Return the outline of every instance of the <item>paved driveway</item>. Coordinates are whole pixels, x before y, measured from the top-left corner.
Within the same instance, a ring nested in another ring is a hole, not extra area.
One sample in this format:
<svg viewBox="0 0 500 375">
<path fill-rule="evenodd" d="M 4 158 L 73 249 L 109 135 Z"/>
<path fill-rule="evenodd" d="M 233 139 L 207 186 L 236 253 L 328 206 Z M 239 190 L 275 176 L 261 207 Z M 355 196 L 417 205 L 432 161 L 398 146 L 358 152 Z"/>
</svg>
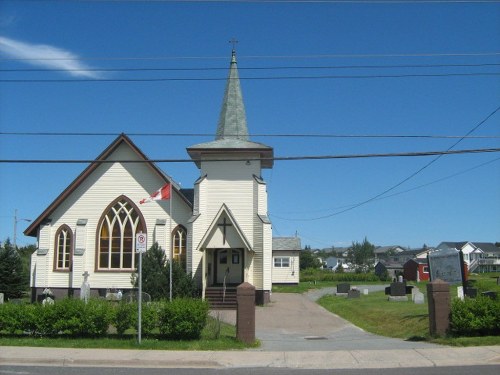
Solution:
<svg viewBox="0 0 500 375">
<path fill-rule="evenodd" d="M 329 312 L 314 302 L 322 294 L 330 292 L 328 289 L 321 292 L 315 291 L 312 295 L 289 293 L 273 293 L 270 304 L 256 308 L 256 336 L 262 343 L 261 347 L 254 350 L 271 351 L 317 351 L 340 350 L 413 349 L 439 347 L 440 346 L 421 342 L 411 342 L 398 339 L 392 339 L 368 333 L 336 315 Z M 235 312 L 222 312 L 222 319 L 231 323 L 235 324 Z"/>
</svg>

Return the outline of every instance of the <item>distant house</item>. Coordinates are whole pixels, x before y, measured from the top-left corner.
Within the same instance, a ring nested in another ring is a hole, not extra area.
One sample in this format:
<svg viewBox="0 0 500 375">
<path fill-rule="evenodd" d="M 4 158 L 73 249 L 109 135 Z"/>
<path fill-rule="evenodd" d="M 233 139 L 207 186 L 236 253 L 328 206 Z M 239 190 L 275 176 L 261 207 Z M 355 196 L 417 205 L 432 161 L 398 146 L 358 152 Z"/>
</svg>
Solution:
<svg viewBox="0 0 500 375">
<path fill-rule="evenodd" d="M 437 247 L 438 250 L 454 249 L 457 251 L 462 251 L 463 255 L 464 262 L 470 272 L 474 272 L 479 264 L 479 259 L 483 258 L 483 251 L 479 248 L 472 242 L 465 241 L 463 242 L 444 242 L 440 243 Z"/>
<path fill-rule="evenodd" d="M 401 263 L 381 260 L 375 265 L 375 271 L 374 269 L 375 274 L 379 277 L 383 276 L 386 271 L 388 275 L 391 279 L 396 278 L 403 273 L 403 266 Z"/>
<path fill-rule="evenodd" d="M 339 267 L 342 267 L 344 271 L 348 271 L 349 269 L 349 265 L 345 262 L 343 258 L 331 257 L 327 257 L 324 262 L 326 270 L 327 269 L 333 271 L 337 271 Z"/>
<path fill-rule="evenodd" d="M 474 242 L 475 247 L 482 251 L 481 257 L 470 264 L 470 272 L 477 272 L 481 273 L 488 272 L 500 272 L 500 247 L 494 246 L 496 245 L 492 243 Z"/>
<path fill-rule="evenodd" d="M 428 262 L 426 258 L 415 258 L 407 261 L 403 266 L 403 276 L 405 280 L 412 281 L 429 281 L 429 269 Z"/>
<path fill-rule="evenodd" d="M 396 256 L 405 251 L 406 250 L 402 247 L 397 245 L 392 245 L 394 246 L 380 246 L 376 247 L 374 251 L 375 259 L 375 263 L 380 260 L 382 259 L 389 260 L 393 257 Z"/>
<path fill-rule="evenodd" d="M 299 260 L 301 248 L 301 242 L 299 237 L 276 237 L 272 239 L 272 284 L 299 284 Z"/>
</svg>

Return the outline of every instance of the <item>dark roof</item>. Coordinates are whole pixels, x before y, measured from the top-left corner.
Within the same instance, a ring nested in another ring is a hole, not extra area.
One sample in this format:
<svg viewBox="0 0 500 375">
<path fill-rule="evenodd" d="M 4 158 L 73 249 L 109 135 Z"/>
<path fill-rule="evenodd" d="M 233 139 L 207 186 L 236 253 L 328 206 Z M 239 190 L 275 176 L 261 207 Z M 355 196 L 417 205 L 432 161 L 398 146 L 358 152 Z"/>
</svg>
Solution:
<svg viewBox="0 0 500 375">
<path fill-rule="evenodd" d="M 450 248 L 454 248 L 458 250 L 462 249 L 468 242 L 469 241 L 463 241 L 461 242 L 444 242 L 440 243 Z"/>
<path fill-rule="evenodd" d="M 274 237 L 272 240 L 272 250 L 275 251 L 297 250 L 301 250 L 301 243 L 300 238 L 296 237 Z"/>
<path fill-rule="evenodd" d="M 414 258 L 409 260 L 404 264 L 407 264 L 409 262 L 414 262 L 418 264 L 428 264 L 427 258 Z"/>
<path fill-rule="evenodd" d="M 381 260 L 377 264 L 379 263 L 383 265 L 385 268 L 390 269 L 399 269 L 403 268 L 403 266 L 402 264 L 398 262 L 394 262 Z"/>
<path fill-rule="evenodd" d="M 37 237 L 37 228 L 56 210 L 59 205 L 85 181 L 88 176 L 92 174 L 102 163 L 101 162 L 106 160 L 121 144 L 127 144 L 138 157 L 147 162 L 145 163 L 152 172 L 161 178 L 165 182 L 171 182 L 174 190 L 178 192 L 179 196 L 185 200 L 188 204 L 192 206 L 192 202 L 180 191 L 177 184 L 167 175 L 156 166 L 153 162 L 149 161 L 148 157 L 133 143 L 129 137 L 122 133 L 85 169 L 42 213 L 38 218 L 34 220 L 28 228 L 24 232 L 25 236 Z M 119 163 L 120 159 L 115 161 Z"/>
<path fill-rule="evenodd" d="M 500 253 L 500 247 L 495 246 L 495 244 L 493 243 L 477 242 L 473 242 L 474 245 L 482 250 L 483 252 L 488 253 Z"/>
</svg>

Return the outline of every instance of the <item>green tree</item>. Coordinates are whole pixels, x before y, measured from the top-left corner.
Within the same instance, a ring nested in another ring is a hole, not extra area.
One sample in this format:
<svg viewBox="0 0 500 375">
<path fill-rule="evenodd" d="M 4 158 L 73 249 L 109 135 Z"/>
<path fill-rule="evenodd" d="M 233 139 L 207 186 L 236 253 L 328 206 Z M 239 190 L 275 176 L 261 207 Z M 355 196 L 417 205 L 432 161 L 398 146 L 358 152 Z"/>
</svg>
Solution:
<svg viewBox="0 0 500 375">
<path fill-rule="evenodd" d="M 154 243 L 152 247 L 144 254 L 142 261 L 142 290 L 150 295 L 153 300 L 167 299 L 170 294 L 170 265 L 165 253 L 158 243 Z M 182 297 L 194 297 L 198 295 L 198 291 L 194 280 L 190 275 L 186 273 L 178 262 L 174 261 L 172 264 L 172 281 L 173 285 L 172 292 L 173 298 Z M 132 277 L 132 284 L 138 288 L 138 278 L 136 274 Z"/>
<path fill-rule="evenodd" d="M 25 270 L 23 266 L 23 261 L 17 250 L 12 245 L 8 238 L 1 249 L 0 247 L 0 292 L 3 293 L 6 299 L 16 298 L 20 298 L 22 294 L 27 288 L 27 278 Z"/>
<path fill-rule="evenodd" d="M 365 237 L 362 243 L 354 242 L 348 252 L 347 261 L 353 264 L 358 272 L 368 272 L 373 265 L 374 259 L 374 254 L 375 246 L 368 241 L 366 237 Z"/>
<path fill-rule="evenodd" d="M 311 251 L 303 250 L 300 253 L 299 262 L 301 271 L 302 270 L 309 268 L 320 268 L 321 266 L 321 262 Z"/>
</svg>

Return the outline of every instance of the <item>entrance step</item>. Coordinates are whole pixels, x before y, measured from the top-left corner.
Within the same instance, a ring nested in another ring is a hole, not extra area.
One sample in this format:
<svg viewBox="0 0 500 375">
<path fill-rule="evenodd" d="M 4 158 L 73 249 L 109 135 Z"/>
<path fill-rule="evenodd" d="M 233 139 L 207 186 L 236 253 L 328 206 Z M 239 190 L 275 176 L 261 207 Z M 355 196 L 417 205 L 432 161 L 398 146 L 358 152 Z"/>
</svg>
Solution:
<svg viewBox="0 0 500 375">
<path fill-rule="evenodd" d="M 236 287 L 227 287 L 224 295 L 223 287 L 207 287 L 205 290 L 205 298 L 209 303 L 211 309 L 237 309 L 237 298 Z"/>
</svg>

